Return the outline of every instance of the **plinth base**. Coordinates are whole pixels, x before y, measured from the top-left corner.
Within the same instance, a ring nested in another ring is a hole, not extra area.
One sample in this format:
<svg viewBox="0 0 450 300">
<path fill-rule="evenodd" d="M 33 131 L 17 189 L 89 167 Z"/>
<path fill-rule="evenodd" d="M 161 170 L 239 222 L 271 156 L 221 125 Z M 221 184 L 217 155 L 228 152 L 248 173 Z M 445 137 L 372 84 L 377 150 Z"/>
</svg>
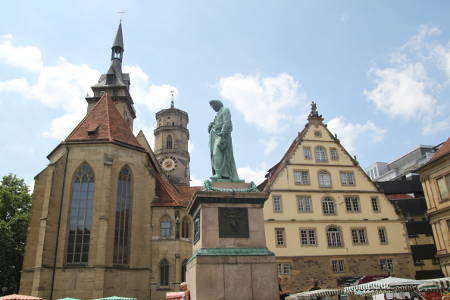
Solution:
<svg viewBox="0 0 450 300">
<path fill-rule="evenodd" d="M 275 300 L 279 299 L 277 277 L 274 256 L 202 256 L 194 254 L 187 267 L 188 286 L 193 300 L 207 300 L 211 299 L 218 300 Z"/>
</svg>

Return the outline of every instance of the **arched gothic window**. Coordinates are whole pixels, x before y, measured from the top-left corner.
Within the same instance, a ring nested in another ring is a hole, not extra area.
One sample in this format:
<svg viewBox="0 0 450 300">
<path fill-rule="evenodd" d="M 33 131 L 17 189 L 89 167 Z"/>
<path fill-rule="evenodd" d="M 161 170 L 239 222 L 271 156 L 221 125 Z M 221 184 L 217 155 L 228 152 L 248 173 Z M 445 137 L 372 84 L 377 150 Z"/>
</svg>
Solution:
<svg viewBox="0 0 450 300">
<path fill-rule="evenodd" d="M 72 192 L 70 209 L 69 224 L 68 244 L 66 252 L 66 264 L 88 264 L 89 249 L 90 235 L 92 223 L 92 211 L 94 191 L 95 178 L 93 170 L 87 163 L 83 163 L 75 173 L 72 185 Z"/>
<path fill-rule="evenodd" d="M 170 238 L 171 236 L 171 222 L 168 216 L 164 217 L 160 220 L 160 238 Z"/>
<path fill-rule="evenodd" d="M 160 263 L 160 286 L 168 286 L 169 284 L 169 264 L 167 260 L 166 259 L 162 259 Z"/>
<path fill-rule="evenodd" d="M 168 135 L 166 141 L 166 148 L 168 149 L 172 149 L 173 147 L 173 140 L 171 135 Z"/>
<path fill-rule="evenodd" d="M 186 280 L 187 263 L 189 261 L 186 259 L 182 262 L 181 271 L 181 282 L 185 282 Z"/>
<path fill-rule="evenodd" d="M 316 158 L 317 161 L 327 161 L 327 157 L 325 148 L 321 146 L 317 146 L 315 150 Z"/>
<path fill-rule="evenodd" d="M 114 248 L 113 263 L 115 264 L 124 265 L 129 263 L 129 236 L 131 217 L 132 185 L 131 173 L 128 167 L 126 165 L 119 173 L 117 190 L 116 211 L 115 225 Z"/>
<path fill-rule="evenodd" d="M 189 238 L 190 230 L 190 222 L 187 216 L 183 218 L 182 225 L 182 232 L 181 237 L 184 238 Z"/>
<path fill-rule="evenodd" d="M 336 214 L 336 210 L 334 200 L 330 197 L 325 197 L 322 201 L 323 214 L 328 215 L 334 215 Z"/>
<path fill-rule="evenodd" d="M 327 236 L 328 246 L 331 247 L 341 247 L 343 246 L 342 241 L 342 237 L 341 232 L 338 228 L 334 226 L 330 226 L 327 230 Z"/>
<path fill-rule="evenodd" d="M 326 171 L 320 171 L 319 174 L 319 186 L 322 187 L 331 187 L 331 178 L 330 174 Z"/>
</svg>

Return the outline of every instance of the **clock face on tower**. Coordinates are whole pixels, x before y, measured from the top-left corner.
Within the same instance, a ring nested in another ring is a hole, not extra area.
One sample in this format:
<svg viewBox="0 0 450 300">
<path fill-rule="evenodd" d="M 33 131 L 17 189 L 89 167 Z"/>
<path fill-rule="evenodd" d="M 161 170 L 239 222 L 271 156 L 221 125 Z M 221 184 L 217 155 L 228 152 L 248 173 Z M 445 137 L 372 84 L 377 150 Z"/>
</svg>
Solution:
<svg viewBox="0 0 450 300">
<path fill-rule="evenodd" d="M 170 172 L 176 169 L 177 165 L 177 161 L 175 157 L 171 156 L 170 156 L 163 158 L 160 162 L 161 165 L 163 170 L 166 172 Z"/>
</svg>

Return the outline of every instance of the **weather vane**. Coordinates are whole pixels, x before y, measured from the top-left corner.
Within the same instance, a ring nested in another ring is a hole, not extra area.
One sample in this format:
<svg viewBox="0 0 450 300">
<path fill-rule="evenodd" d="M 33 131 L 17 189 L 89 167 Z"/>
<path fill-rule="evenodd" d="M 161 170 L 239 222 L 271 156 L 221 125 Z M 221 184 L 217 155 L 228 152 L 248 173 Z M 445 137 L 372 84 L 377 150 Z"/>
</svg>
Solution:
<svg viewBox="0 0 450 300">
<path fill-rule="evenodd" d="M 174 95 L 175 91 L 173 90 L 170 91 L 171 95 L 171 108 L 174 108 Z"/>
<path fill-rule="evenodd" d="M 118 11 L 117 14 L 119 15 L 120 21 L 121 23 L 123 15 L 127 12 L 124 11 Z"/>
</svg>

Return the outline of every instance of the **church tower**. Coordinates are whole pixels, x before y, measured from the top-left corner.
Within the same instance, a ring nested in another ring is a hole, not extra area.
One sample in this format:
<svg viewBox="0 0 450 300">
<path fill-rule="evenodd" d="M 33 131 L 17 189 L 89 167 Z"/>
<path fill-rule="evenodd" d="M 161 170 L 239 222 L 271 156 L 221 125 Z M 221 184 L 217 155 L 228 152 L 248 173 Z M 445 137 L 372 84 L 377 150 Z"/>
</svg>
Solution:
<svg viewBox="0 0 450 300">
<path fill-rule="evenodd" d="M 164 109 L 156 113 L 157 128 L 154 130 L 155 140 L 155 155 L 162 168 L 168 177 L 171 183 L 177 185 L 190 186 L 190 175 L 189 166 L 190 158 L 188 150 L 189 130 L 186 128 L 189 120 L 188 115 L 186 112 L 174 107 L 173 91 L 172 96 L 171 107 L 167 109 Z"/>
<path fill-rule="evenodd" d="M 124 48 L 122 29 L 121 23 L 120 22 L 111 50 L 111 64 L 106 74 L 102 74 L 99 79 L 97 84 L 91 87 L 93 91 L 94 95 L 85 97 L 88 104 L 87 112 L 89 113 L 105 92 L 108 93 L 122 116 L 129 126 L 132 131 L 133 127 L 133 121 L 136 117 L 136 113 L 134 107 L 132 98 L 129 92 L 130 82 L 130 77 L 128 73 L 122 73 L 122 63 Z"/>
</svg>

